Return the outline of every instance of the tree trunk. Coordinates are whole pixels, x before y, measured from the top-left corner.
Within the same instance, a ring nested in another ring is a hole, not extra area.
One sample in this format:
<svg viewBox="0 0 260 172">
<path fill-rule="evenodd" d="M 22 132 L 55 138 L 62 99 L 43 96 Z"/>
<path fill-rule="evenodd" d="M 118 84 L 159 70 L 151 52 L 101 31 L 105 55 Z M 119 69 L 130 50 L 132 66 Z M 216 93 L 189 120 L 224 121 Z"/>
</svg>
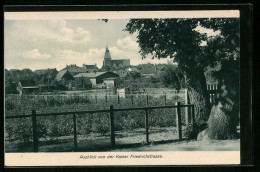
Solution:
<svg viewBox="0 0 260 172">
<path fill-rule="evenodd" d="M 212 111 L 211 109 L 210 117 L 208 121 L 208 125 L 207 134 L 210 139 L 234 139 L 237 135 L 237 126 L 239 123 L 239 70 L 238 66 L 239 66 L 237 61 L 227 61 L 222 64 L 222 69 L 221 71 L 222 75 L 220 78 L 222 79 L 220 84 L 221 84 L 220 96 L 217 104 L 213 106 Z"/>
<path fill-rule="evenodd" d="M 198 70 L 197 72 L 192 74 L 193 75 L 187 75 L 187 80 L 188 92 L 191 105 L 192 104 L 194 104 L 195 114 L 195 121 L 200 120 L 207 121 L 209 117 L 210 109 L 209 96 L 207 92 L 206 81 L 203 70 Z"/>
</svg>

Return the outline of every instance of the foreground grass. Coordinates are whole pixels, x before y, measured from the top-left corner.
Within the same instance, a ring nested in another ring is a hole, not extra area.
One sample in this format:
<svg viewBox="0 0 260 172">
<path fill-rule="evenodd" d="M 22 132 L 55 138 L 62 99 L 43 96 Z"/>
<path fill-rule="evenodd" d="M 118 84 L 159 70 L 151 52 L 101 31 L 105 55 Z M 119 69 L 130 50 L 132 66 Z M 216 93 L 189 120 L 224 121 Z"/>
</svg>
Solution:
<svg viewBox="0 0 260 172">
<path fill-rule="evenodd" d="M 88 152 L 105 151 L 112 150 L 110 141 L 110 137 L 109 133 L 102 135 L 98 133 L 88 133 L 90 134 L 78 135 L 77 140 L 78 152 Z M 51 137 L 41 138 L 39 141 L 39 152 L 73 152 L 74 148 L 73 135 L 57 137 Z M 136 129 L 129 131 L 130 130 L 124 131 L 116 131 L 115 134 L 116 148 L 112 148 L 115 149 L 123 147 L 127 148 L 145 145 L 145 128 Z M 149 137 L 151 142 L 167 142 L 178 139 L 176 131 L 176 127 L 153 127 L 150 131 Z M 5 146 L 5 152 L 33 152 L 33 146 L 32 142 L 28 142 L 24 143 L 17 141 L 6 141 Z"/>
</svg>

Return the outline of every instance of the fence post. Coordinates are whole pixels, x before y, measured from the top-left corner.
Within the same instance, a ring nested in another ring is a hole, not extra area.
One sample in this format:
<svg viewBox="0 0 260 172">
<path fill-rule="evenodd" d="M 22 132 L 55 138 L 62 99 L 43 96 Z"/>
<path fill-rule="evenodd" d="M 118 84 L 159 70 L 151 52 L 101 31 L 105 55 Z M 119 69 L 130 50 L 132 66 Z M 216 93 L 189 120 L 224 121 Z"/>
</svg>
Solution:
<svg viewBox="0 0 260 172">
<path fill-rule="evenodd" d="M 88 99 L 88 96 L 86 94 L 85 96 L 85 100 L 87 103 Z M 89 102 L 90 103 L 91 103 L 90 99 Z"/>
<path fill-rule="evenodd" d="M 149 130 L 148 117 L 148 110 L 146 106 L 145 111 L 145 122 L 146 136 L 146 142 L 149 143 Z"/>
<path fill-rule="evenodd" d="M 150 105 L 149 104 L 148 98 L 148 94 L 147 92 L 146 101 L 146 106 Z"/>
<path fill-rule="evenodd" d="M 106 93 L 105 97 L 106 105 L 107 103 L 107 95 Z"/>
<path fill-rule="evenodd" d="M 194 119 L 195 121 L 194 117 L 195 119 L 195 114 L 194 105 L 192 105 L 191 108 L 192 112 L 191 113 L 191 121 L 192 127 L 192 131 L 194 131 Z"/>
<path fill-rule="evenodd" d="M 76 114 L 73 114 L 73 124 L 74 138 L 74 151 L 77 151 L 77 134 L 76 121 Z"/>
<path fill-rule="evenodd" d="M 190 120 L 189 117 L 189 107 L 187 107 L 189 106 L 185 107 L 185 116 L 186 126 L 188 126 Z M 189 103 L 188 89 L 186 87 L 185 89 L 185 104 L 188 105 Z"/>
<path fill-rule="evenodd" d="M 166 106 L 166 93 L 163 94 L 165 94 L 164 97 L 164 106 Z"/>
<path fill-rule="evenodd" d="M 118 93 L 118 104 L 120 104 L 120 98 Z"/>
<path fill-rule="evenodd" d="M 37 129 L 36 114 L 36 110 L 32 110 L 32 120 L 33 134 L 33 150 L 34 152 L 38 152 L 38 136 Z"/>
<path fill-rule="evenodd" d="M 114 147 L 115 145 L 115 140 L 114 125 L 114 118 L 113 111 L 113 107 L 114 106 L 110 105 L 110 116 L 109 114 L 110 122 L 110 134 L 111 146 Z"/>
<path fill-rule="evenodd" d="M 133 100 L 133 95 L 131 95 L 131 99 L 132 107 L 134 103 Z"/>
<path fill-rule="evenodd" d="M 97 104 L 97 94 L 95 94 L 95 101 Z"/>
<path fill-rule="evenodd" d="M 176 126 L 179 139 L 180 140 L 182 140 L 182 133 L 181 118 L 181 113 L 180 106 L 180 102 L 176 102 L 175 105 L 177 105 L 176 112 Z"/>
</svg>

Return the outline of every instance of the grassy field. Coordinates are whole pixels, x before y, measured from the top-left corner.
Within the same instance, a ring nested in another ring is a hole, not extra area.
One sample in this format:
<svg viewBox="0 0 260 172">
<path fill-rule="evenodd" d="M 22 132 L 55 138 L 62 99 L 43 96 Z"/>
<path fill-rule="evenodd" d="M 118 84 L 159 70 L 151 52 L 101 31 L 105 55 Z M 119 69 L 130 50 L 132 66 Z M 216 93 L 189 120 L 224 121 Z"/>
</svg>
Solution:
<svg viewBox="0 0 260 172">
<path fill-rule="evenodd" d="M 136 95 L 134 98 L 134 104 L 131 103 L 131 96 L 127 96 L 124 98 L 120 98 L 119 104 L 116 96 L 107 97 L 107 102 L 105 97 L 98 97 L 97 102 L 95 96 L 87 97 L 71 94 L 67 96 L 56 95 L 47 97 L 41 96 L 29 96 L 16 99 L 7 96 L 5 100 L 5 116 L 32 114 L 30 110 L 35 109 L 38 113 L 69 112 L 87 110 L 109 109 L 109 106 L 112 105 L 116 108 L 137 107 L 142 107 L 146 106 L 147 95 Z M 56 147 L 53 145 L 67 144 L 69 145 L 63 147 L 68 151 L 74 149 L 70 149 L 70 145 L 73 145 L 73 139 L 68 139 L 68 142 L 63 138 L 72 137 L 73 131 L 73 126 L 72 113 L 71 115 L 42 117 L 37 117 L 37 122 L 38 134 L 42 145 L 42 149 L 45 150 L 44 147 Z M 109 130 L 109 118 L 108 113 L 95 113 L 93 114 L 87 114 L 77 115 L 77 132 L 80 138 L 86 138 L 85 141 L 79 140 L 79 148 L 82 142 L 84 149 L 90 149 L 84 146 L 84 141 L 91 149 L 105 147 L 107 147 L 102 144 L 109 145 L 109 140 L 108 136 Z M 126 112 L 117 112 L 114 114 L 115 120 L 115 127 L 117 136 L 115 141 L 119 144 L 128 144 L 135 143 L 135 139 L 139 142 L 146 137 L 141 136 L 143 131 L 136 132 L 139 130 L 144 130 L 145 126 L 144 127 L 145 111 L 130 111 Z M 21 119 L 8 119 L 5 123 L 5 131 L 6 151 L 26 151 L 27 147 L 31 150 L 32 144 L 32 125 L 31 118 L 25 118 Z M 175 127 L 176 111 L 175 109 L 158 109 L 149 111 L 149 120 L 151 135 L 151 140 L 161 140 L 174 139 L 174 130 L 168 131 L 168 127 Z M 156 97 L 152 96 L 148 96 L 149 106 L 164 106 L 164 97 L 162 96 Z M 184 102 L 183 97 L 180 96 L 168 98 L 166 104 L 169 105 L 173 105 L 178 100 Z M 183 124 L 185 123 L 184 119 L 184 108 L 182 108 Z M 54 152 L 59 150 L 54 148 Z"/>
<path fill-rule="evenodd" d="M 95 151 L 102 151 L 111 150 L 110 136 L 108 133 L 104 134 L 94 133 L 88 133 L 90 134 L 78 135 L 78 140 L 78 151 L 90 152 Z M 39 144 L 39 152 L 73 152 L 74 148 L 73 135 L 67 135 L 69 136 L 53 137 L 49 137 L 41 138 Z M 115 132 L 115 136 L 116 146 L 118 147 L 126 145 L 141 145 L 145 145 L 145 128 L 138 128 L 140 129 L 117 131 Z M 178 139 L 176 132 L 176 127 L 165 127 L 163 128 L 157 127 L 150 130 L 149 138 L 152 143 L 159 141 L 167 141 L 174 140 Z M 31 142 L 25 142 L 25 143 L 17 141 L 10 142 L 6 140 L 5 148 L 6 152 L 31 152 L 33 151 Z"/>
</svg>

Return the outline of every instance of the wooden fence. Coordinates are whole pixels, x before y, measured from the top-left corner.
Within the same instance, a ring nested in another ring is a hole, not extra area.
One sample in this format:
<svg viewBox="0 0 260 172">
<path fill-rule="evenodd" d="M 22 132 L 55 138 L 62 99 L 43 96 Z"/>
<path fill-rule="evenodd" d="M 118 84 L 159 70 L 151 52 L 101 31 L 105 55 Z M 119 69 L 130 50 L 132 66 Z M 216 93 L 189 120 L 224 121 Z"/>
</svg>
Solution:
<svg viewBox="0 0 260 172">
<path fill-rule="evenodd" d="M 70 104 L 77 99 L 78 101 L 82 102 L 86 102 L 88 99 L 90 103 L 94 103 L 99 104 L 97 103 L 103 102 L 106 104 L 111 104 L 111 99 L 119 105 L 122 99 L 128 99 L 125 97 L 123 97 L 119 94 L 105 94 L 101 95 L 95 94 L 66 94 L 64 95 L 21 95 L 23 96 L 15 95 L 5 95 L 11 98 L 11 102 L 33 101 L 36 102 L 40 100 L 43 100 L 47 102 L 54 99 L 59 100 L 64 103 L 67 100 Z M 156 94 L 128 94 L 124 95 L 127 96 L 129 100 L 130 98 L 130 103 L 133 107 L 136 98 L 144 97 L 147 105 L 148 103 L 150 98 L 148 97 L 156 96 L 160 96 L 161 100 L 164 104 L 165 105 L 167 104 L 167 100 L 171 98 L 170 97 L 177 96 L 177 98 L 175 97 L 175 101 L 179 101 L 178 97 L 183 97 L 184 100 L 185 98 L 185 102 L 189 102 L 187 101 L 186 101 L 188 97 L 186 89 L 182 92 L 176 93 L 178 92 L 174 91 L 170 94 L 168 91 L 168 93 Z"/>
<path fill-rule="evenodd" d="M 215 84 L 209 84 L 208 86 L 207 84 L 207 89 L 209 96 L 209 100 L 211 104 L 212 104 L 216 103 L 217 99 L 218 97 L 219 99 L 219 94 L 220 88 L 219 90 L 219 85 Z"/>
<path fill-rule="evenodd" d="M 194 105 L 189 104 L 181 105 L 180 102 L 176 102 L 175 105 L 167 106 L 151 106 L 131 108 L 120 108 L 116 109 L 112 106 L 110 106 L 110 109 L 101 110 L 85 111 L 68 112 L 52 113 L 37 114 L 36 110 L 32 110 L 32 111 L 31 115 L 6 116 L 5 119 L 26 118 L 30 117 L 32 121 L 33 135 L 33 150 L 34 152 L 38 152 L 39 143 L 37 131 L 37 117 L 44 116 L 44 117 L 49 116 L 70 115 L 74 116 L 73 117 L 73 124 L 74 146 L 74 151 L 77 151 L 78 148 L 77 143 L 77 125 L 76 121 L 77 115 L 91 114 L 96 113 L 100 113 L 104 112 L 109 113 L 110 131 L 110 142 L 112 147 L 116 147 L 115 137 L 114 116 L 114 112 L 123 111 L 131 111 L 136 110 L 145 111 L 145 116 L 144 114 L 145 122 L 145 130 L 146 142 L 149 143 L 149 123 L 148 119 L 149 115 L 148 110 L 155 109 L 175 108 L 176 110 L 176 125 L 178 137 L 179 140 L 182 140 L 182 129 L 181 108 L 186 108 L 191 107 L 191 114 L 185 114 L 187 117 L 187 115 L 191 115 L 190 120 L 191 118 L 190 123 L 194 126 Z M 188 125 L 189 121 L 186 120 L 186 125 Z M 188 119 L 188 117 L 185 118 Z"/>
<path fill-rule="evenodd" d="M 24 101 L 30 100 L 45 99 L 43 100 L 47 101 L 54 98 L 55 97 L 62 100 L 67 99 L 72 99 L 76 97 L 77 97 L 84 100 L 90 99 L 95 103 L 99 103 L 101 99 L 102 100 L 106 100 L 105 101 L 106 104 L 111 103 L 108 101 L 112 98 L 116 98 L 117 99 L 117 103 L 120 104 L 120 99 L 122 99 L 123 98 L 119 94 L 115 94 L 105 93 L 101 95 L 99 94 L 80 93 L 77 93 L 73 94 L 68 94 L 48 95 L 22 95 L 22 96 L 15 94 L 10 94 L 6 95 L 14 100 L 19 101 L 22 99 L 26 100 Z M 163 97 L 163 101 L 165 105 L 168 98 L 167 95 L 171 95 L 182 96 L 185 100 L 185 104 L 188 104 L 189 101 L 187 88 L 183 89 L 178 92 L 177 90 L 171 90 L 166 92 L 160 93 L 148 93 L 144 92 L 140 94 L 126 94 L 126 96 L 130 96 L 132 106 L 134 103 L 134 97 L 137 96 L 146 96 L 146 97 L 151 96 L 155 95 Z M 219 85 L 215 84 L 208 84 L 207 87 L 207 91 L 209 95 L 209 100 L 211 104 L 214 104 L 219 96 Z"/>
</svg>

